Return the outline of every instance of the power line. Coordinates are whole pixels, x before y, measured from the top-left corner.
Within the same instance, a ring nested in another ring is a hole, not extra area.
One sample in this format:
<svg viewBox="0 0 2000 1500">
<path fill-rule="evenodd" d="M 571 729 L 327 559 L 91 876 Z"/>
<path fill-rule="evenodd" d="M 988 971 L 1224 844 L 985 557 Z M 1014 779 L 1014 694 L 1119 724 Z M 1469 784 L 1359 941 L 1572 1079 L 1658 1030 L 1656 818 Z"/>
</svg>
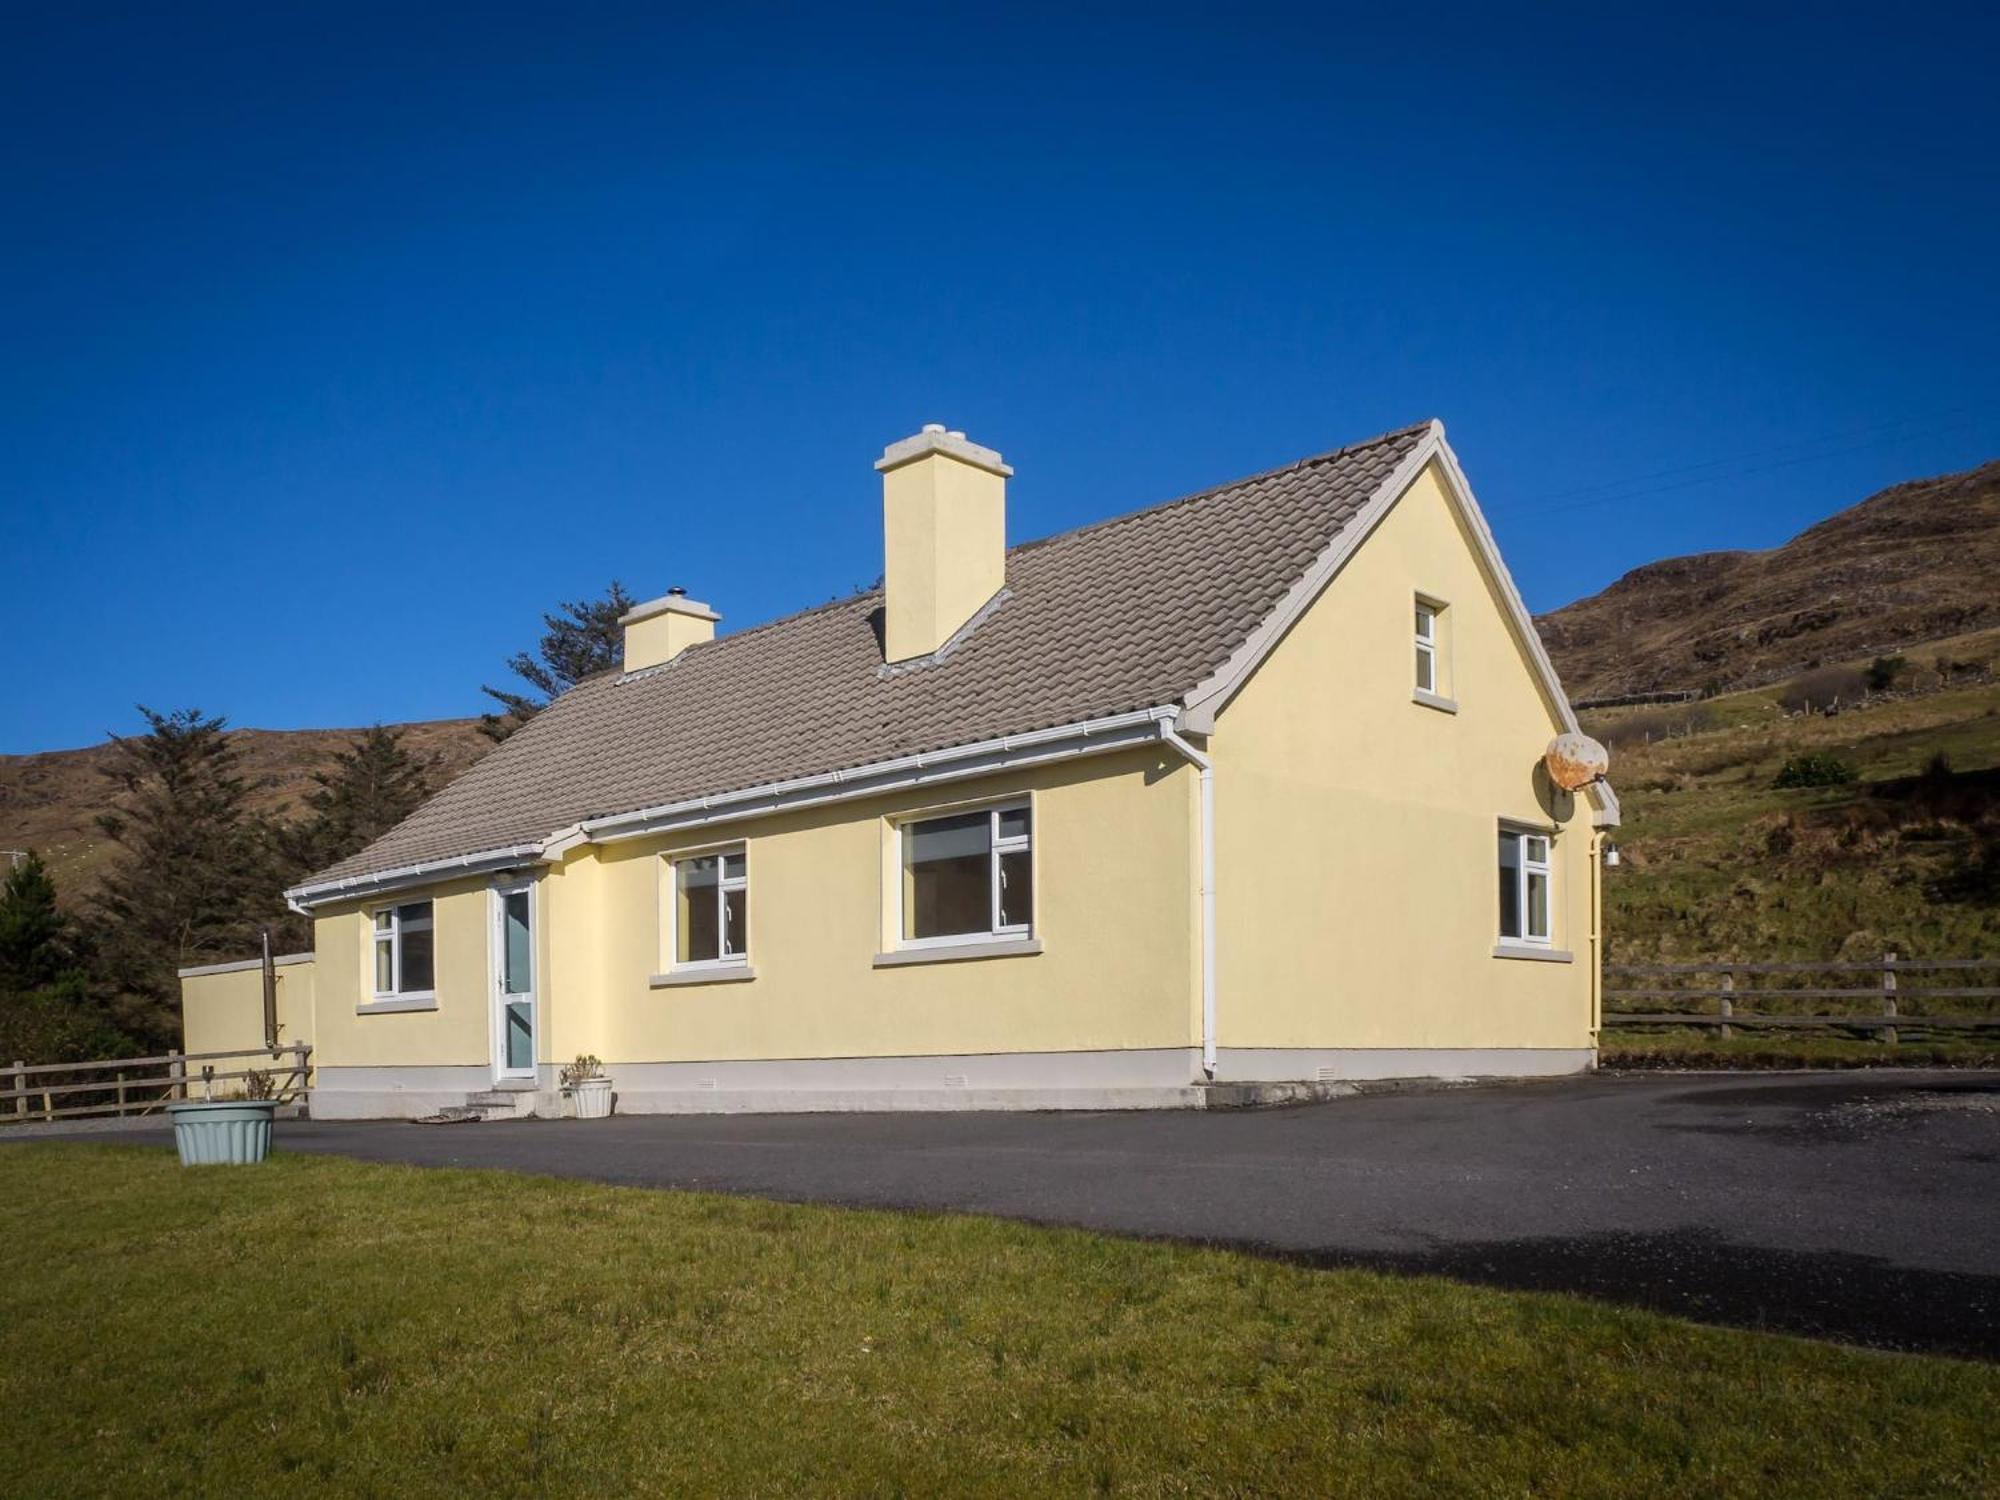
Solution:
<svg viewBox="0 0 2000 1500">
<path fill-rule="evenodd" d="M 1574 494 L 1593 497 L 1562 504 L 1503 511 L 1503 516 L 1523 518 L 1563 513 L 1638 499 L 1838 457 L 1893 443 L 1933 437 L 1974 425 L 1975 418 L 1967 418 L 1922 429 L 1893 431 L 1874 429 L 1882 435 L 1834 447 L 1816 447 L 1824 438 L 1762 451 L 1758 454 L 1706 461 L 1557 492 L 1547 498 L 1560 499 Z M 1652 485 L 1649 480 L 1674 477 L 1673 483 Z M 1760 457 L 1765 462 L 1745 462 Z"/>
</svg>

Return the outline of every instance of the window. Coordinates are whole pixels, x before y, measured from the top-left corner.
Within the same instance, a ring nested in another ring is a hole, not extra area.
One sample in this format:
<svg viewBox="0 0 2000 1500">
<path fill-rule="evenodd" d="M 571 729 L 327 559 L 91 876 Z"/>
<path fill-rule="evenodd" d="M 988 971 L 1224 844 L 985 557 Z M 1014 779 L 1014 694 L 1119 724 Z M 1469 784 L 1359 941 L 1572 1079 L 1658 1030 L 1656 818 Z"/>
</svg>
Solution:
<svg viewBox="0 0 2000 1500">
<path fill-rule="evenodd" d="M 1544 946 L 1551 942 L 1550 918 L 1552 873 L 1551 860 L 1551 838 L 1546 834 L 1502 829 L 1499 836 L 1500 937 L 1503 941 Z"/>
<path fill-rule="evenodd" d="M 674 966 L 747 964 L 747 854 L 739 848 L 676 859 L 672 864 L 674 883 Z"/>
<path fill-rule="evenodd" d="M 1420 693 L 1443 695 L 1438 657 L 1440 641 L 1438 630 L 1441 606 L 1420 598 L 1416 601 L 1414 609 L 1415 686 Z"/>
<path fill-rule="evenodd" d="M 974 937 L 1028 935 L 1032 921 L 1033 885 L 1031 811 L 1023 804 L 904 823 L 900 829 L 902 877 L 902 940 L 907 945 Z"/>
<path fill-rule="evenodd" d="M 434 991 L 434 930 L 432 901 L 426 900 L 377 910 L 373 917 L 374 993 L 377 999 L 429 995 Z"/>
</svg>

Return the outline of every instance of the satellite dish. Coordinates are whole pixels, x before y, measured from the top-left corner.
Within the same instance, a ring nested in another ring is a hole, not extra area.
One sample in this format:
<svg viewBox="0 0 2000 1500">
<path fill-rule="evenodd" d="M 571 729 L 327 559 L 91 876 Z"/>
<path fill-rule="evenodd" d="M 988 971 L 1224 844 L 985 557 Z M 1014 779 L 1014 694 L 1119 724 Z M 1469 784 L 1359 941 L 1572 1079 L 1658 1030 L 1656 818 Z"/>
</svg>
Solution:
<svg viewBox="0 0 2000 1500">
<path fill-rule="evenodd" d="M 1554 738 L 1545 751 L 1543 761 L 1552 782 L 1564 791 L 1576 792 L 1604 778 L 1608 769 L 1608 750 L 1596 740 L 1578 732 L 1566 732 Z"/>
</svg>

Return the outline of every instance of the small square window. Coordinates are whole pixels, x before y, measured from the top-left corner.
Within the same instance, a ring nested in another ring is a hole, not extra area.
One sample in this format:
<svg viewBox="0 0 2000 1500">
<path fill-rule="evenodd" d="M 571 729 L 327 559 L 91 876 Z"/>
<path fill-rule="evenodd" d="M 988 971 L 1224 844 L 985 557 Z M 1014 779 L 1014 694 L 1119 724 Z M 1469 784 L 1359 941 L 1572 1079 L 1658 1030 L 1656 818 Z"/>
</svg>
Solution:
<svg viewBox="0 0 2000 1500">
<path fill-rule="evenodd" d="M 435 988 L 435 955 L 433 905 L 432 901 L 408 902 L 373 913 L 373 993 L 378 1000 L 430 994 Z"/>
<path fill-rule="evenodd" d="M 673 965 L 680 967 L 747 963 L 748 878 L 746 850 L 738 849 L 674 859 L 669 864 L 673 882 Z"/>
</svg>

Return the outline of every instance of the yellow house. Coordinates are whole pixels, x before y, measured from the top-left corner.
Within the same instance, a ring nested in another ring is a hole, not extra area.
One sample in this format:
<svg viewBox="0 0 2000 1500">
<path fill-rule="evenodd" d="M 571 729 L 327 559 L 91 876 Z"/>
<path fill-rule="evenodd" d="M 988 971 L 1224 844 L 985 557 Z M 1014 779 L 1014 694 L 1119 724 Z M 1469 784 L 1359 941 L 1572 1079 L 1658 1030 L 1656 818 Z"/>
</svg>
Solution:
<svg viewBox="0 0 2000 1500">
<path fill-rule="evenodd" d="M 1598 1024 L 1598 845 L 1618 806 L 1602 780 L 1567 794 L 1543 770 L 1544 747 L 1576 722 L 1440 425 L 1434 421 L 1093 526 L 1007 549 L 1001 455 L 934 426 L 883 453 L 884 582 L 879 589 L 717 639 L 714 612 L 674 592 L 627 615 L 623 668 L 581 683 L 374 845 L 287 893 L 316 924 L 310 992 L 315 1116 L 421 1116 L 448 1107 L 556 1113 L 560 1064 L 585 1052 L 604 1059 L 621 1112 L 1201 1106 L 1228 1083 L 1568 1073 L 1592 1066 Z M 203 980 L 187 981 L 191 1031 Z"/>
</svg>

